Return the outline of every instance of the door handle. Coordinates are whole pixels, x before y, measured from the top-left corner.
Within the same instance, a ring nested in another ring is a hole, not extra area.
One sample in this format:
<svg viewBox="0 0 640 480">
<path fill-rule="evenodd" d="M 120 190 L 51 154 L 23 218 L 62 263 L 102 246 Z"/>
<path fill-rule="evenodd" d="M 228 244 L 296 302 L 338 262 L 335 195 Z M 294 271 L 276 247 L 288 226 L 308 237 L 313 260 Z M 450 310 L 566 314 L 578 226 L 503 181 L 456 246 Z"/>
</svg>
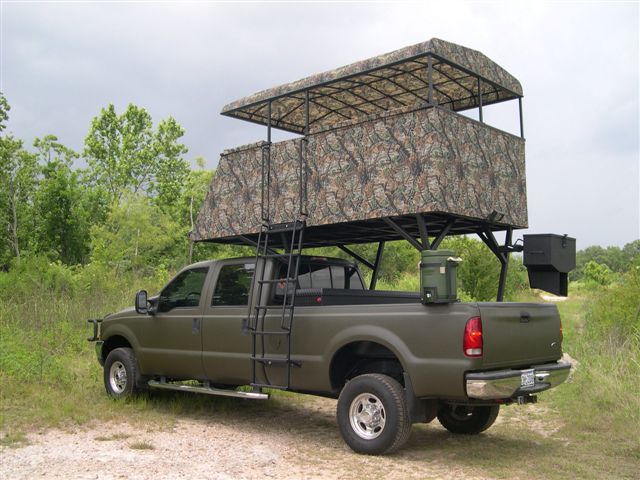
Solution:
<svg viewBox="0 0 640 480">
<path fill-rule="evenodd" d="M 199 334 L 201 329 L 201 325 L 200 318 L 193 318 L 192 321 L 192 334 Z"/>
</svg>

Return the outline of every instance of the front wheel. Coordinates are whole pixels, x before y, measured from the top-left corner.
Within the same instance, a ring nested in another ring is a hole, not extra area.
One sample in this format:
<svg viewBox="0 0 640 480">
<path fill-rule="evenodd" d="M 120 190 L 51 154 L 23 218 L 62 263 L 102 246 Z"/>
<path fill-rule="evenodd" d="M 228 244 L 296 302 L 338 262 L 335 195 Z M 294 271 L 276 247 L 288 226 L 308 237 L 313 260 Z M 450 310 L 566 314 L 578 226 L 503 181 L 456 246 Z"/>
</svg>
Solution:
<svg viewBox="0 0 640 480">
<path fill-rule="evenodd" d="M 108 354 L 104 366 L 104 380 L 105 388 L 108 394 L 115 398 L 122 398 L 134 395 L 139 391 L 137 384 L 138 382 L 139 374 L 137 361 L 131 348 L 116 348 Z"/>
<path fill-rule="evenodd" d="M 498 415 L 500 407 L 499 405 L 487 406 L 469 406 L 461 405 L 443 404 L 438 411 L 437 417 L 442 426 L 452 433 L 461 434 L 478 434 L 489 428 L 495 421 Z"/>
<path fill-rule="evenodd" d="M 354 452 L 374 455 L 393 452 L 401 447 L 407 440 L 409 436 L 411 425 L 406 397 L 403 387 L 394 379 L 386 375 L 378 374 L 365 374 L 354 378 L 347 383 L 340 394 L 337 406 L 337 420 L 343 439 Z"/>
</svg>

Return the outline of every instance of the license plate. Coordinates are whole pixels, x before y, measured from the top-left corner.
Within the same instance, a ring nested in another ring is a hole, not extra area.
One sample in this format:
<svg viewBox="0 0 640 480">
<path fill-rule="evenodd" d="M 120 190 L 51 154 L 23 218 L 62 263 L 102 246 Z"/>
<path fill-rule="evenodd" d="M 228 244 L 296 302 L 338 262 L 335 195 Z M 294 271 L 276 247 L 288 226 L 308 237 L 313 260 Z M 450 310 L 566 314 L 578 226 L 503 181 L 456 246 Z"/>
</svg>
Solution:
<svg viewBox="0 0 640 480">
<path fill-rule="evenodd" d="M 534 371 L 533 369 L 531 370 L 523 371 L 521 374 L 521 386 L 524 387 L 530 387 L 535 385 L 535 378 Z"/>
</svg>

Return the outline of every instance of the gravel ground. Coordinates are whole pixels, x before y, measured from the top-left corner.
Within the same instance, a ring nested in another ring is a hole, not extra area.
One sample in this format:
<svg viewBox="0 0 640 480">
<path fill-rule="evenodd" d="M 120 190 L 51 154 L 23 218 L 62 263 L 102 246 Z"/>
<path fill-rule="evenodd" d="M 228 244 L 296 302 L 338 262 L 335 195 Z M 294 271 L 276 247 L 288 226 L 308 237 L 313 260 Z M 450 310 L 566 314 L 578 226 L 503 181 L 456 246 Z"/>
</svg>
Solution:
<svg viewBox="0 0 640 480">
<path fill-rule="evenodd" d="M 26 446 L 0 447 L 0 479 L 63 478 L 68 479 L 174 479 L 335 478 L 345 479 L 352 478 L 454 478 L 477 479 L 491 478 L 486 469 L 478 469 L 466 460 L 468 447 L 478 455 L 491 440 L 491 436 L 500 441 L 505 439 L 492 431 L 512 427 L 515 434 L 523 413 L 501 415 L 496 425 L 485 434 L 470 439 L 449 434 L 435 421 L 428 425 L 414 425 L 409 443 L 395 455 L 379 457 L 356 455 L 342 441 L 335 422 L 335 401 L 312 397 L 273 399 L 267 402 L 243 401 L 239 404 L 220 403 L 219 411 L 208 417 L 182 415 L 164 425 L 151 424 L 111 423 L 88 425 L 67 430 L 52 430 L 28 433 Z M 546 429 L 542 420 L 540 430 Z"/>
</svg>

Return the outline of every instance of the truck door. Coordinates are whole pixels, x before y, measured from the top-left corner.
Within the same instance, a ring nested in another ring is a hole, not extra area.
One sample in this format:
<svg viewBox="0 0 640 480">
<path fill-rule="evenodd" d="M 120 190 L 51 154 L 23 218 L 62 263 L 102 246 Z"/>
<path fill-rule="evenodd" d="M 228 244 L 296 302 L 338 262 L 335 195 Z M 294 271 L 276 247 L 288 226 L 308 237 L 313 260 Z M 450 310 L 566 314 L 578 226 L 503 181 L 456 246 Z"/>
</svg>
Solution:
<svg viewBox="0 0 640 480">
<path fill-rule="evenodd" d="M 207 289 L 214 292 L 210 298 L 206 299 L 203 318 L 202 349 L 202 355 L 205 372 L 207 377 L 216 383 L 229 384 L 245 384 L 251 381 L 251 335 L 243 332 L 243 319 L 247 317 L 248 309 L 248 301 L 255 263 L 244 260 L 238 260 L 219 265 L 214 273 L 215 281 L 213 288 Z"/>
<path fill-rule="evenodd" d="M 155 374 L 182 379 L 198 379 L 204 376 L 201 354 L 202 350 L 202 315 L 205 302 L 203 293 L 209 267 L 196 267 L 181 272 L 163 289 L 159 296 L 156 315 L 144 317 L 147 323 L 140 341 L 146 364 L 150 365 Z"/>
</svg>

